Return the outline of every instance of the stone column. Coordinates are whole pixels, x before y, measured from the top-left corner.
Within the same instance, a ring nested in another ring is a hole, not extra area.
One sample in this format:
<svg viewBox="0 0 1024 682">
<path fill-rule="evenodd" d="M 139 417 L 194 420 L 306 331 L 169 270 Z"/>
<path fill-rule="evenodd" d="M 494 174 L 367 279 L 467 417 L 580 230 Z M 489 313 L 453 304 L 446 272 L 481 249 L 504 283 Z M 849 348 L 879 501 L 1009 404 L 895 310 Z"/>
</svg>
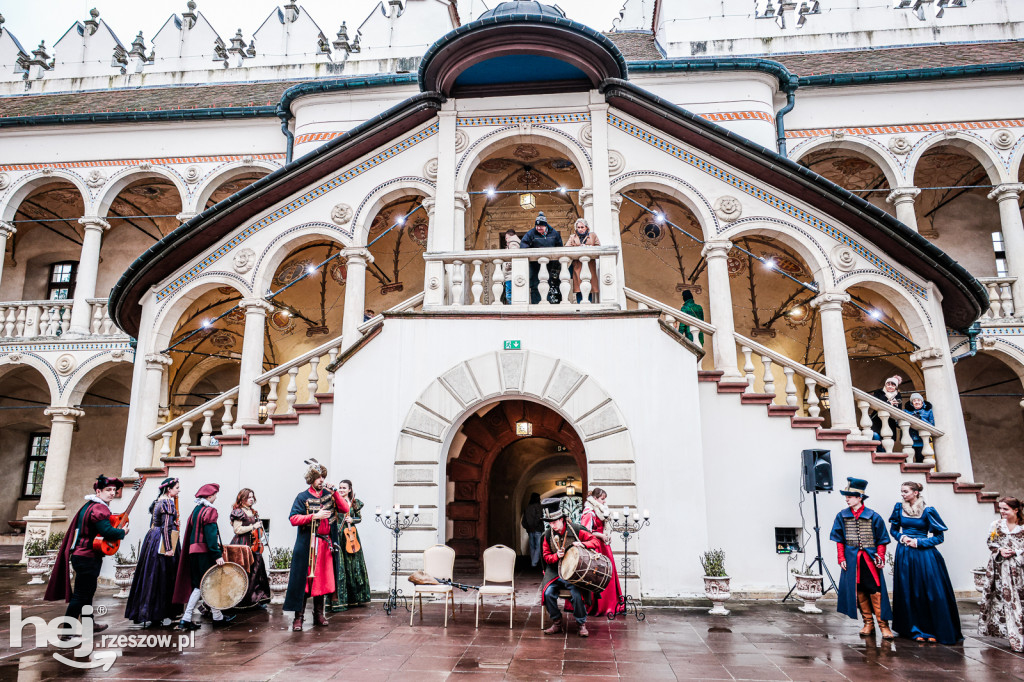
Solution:
<svg viewBox="0 0 1024 682">
<path fill-rule="evenodd" d="M 69 331 L 78 334 L 89 335 L 92 315 L 92 311 L 87 299 L 95 298 L 102 234 L 111 227 L 105 220 L 94 216 L 80 218 L 78 222 L 83 226 L 85 232 L 78 267 Z"/>
<path fill-rule="evenodd" d="M 44 410 L 44 414 L 52 418 L 52 422 L 40 500 L 35 509 L 43 512 L 62 511 L 66 508 L 64 502 L 65 486 L 71 451 L 73 433 L 76 420 L 84 415 L 84 411 L 75 408 L 50 406 Z"/>
<path fill-rule="evenodd" d="M 604 243 L 610 245 L 619 245 L 617 226 L 613 236 L 612 231 L 611 191 L 610 187 L 608 117 L 609 106 L 602 95 L 592 90 L 589 108 L 591 119 L 591 148 L 593 159 L 592 184 L 594 219 L 590 224 L 599 238 L 604 238 Z"/>
<path fill-rule="evenodd" d="M 0 221 L 0 284 L 2 284 L 2 278 L 6 247 L 9 238 L 18 232 L 13 224 L 5 221 Z"/>
<path fill-rule="evenodd" d="M 1008 275 L 1018 279 L 1012 286 L 1014 311 L 1014 316 L 1020 316 L 1024 310 L 1024 227 L 1018 202 L 1019 196 L 1024 190 L 1024 184 L 1015 183 L 997 185 L 987 196 L 998 202 L 1001 230 L 1003 237 L 1007 265 Z"/>
<path fill-rule="evenodd" d="M 910 361 L 919 364 L 923 372 L 927 400 L 932 404 L 936 427 L 944 432 L 944 436 L 933 441 L 937 470 L 943 472 L 958 472 L 962 474 L 962 482 L 973 481 L 973 474 L 969 456 L 969 447 L 953 366 L 948 354 L 937 348 L 923 348 L 911 354 Z"/>
<path fill-rule="evenodd" d="M 239 435 L 244 434 L 243 426 L 258 424 L 259 417 L 260 388 L 254 380 L 263 373 L 264 341 L 266 316 L 274 309 L 272 304 L 262 298 L 242 300 L 239 305 L 245 312 L 245 323 L 239 377 L 239 392 L 237 398 L 237 415 L 233 424 L 232 432 Z"/>
<path fill-rule="evenodd" d="M 137 433 L 137 443 L 133 468 L 154 466 L 155 452 L 154 442 L 147 438 L 148 434 L 157 428 L 159 421 L 159 411 L 162 394 L 161 389 L 163 381 L 163 374 L 173 361 L 169 355 L 162 353 L 153 353 L 145 355 L 146 371 L 144 377 L 144 385 L 138 409 L 138 418 L 140 427 Z"/>
<path fill-rule="evenodd" d="M 743 377 L 738 368 L 735 338 L 733 309 L 731 297 L 731 288 L 728 269 L 728 253 L 733 248 L 730 240 L 708 240 L 704 245 L 702 253 L 707 262 L 709 290 L 710 322 L 717 328 L 713 338 L 715 369 L 724 372 L 723 381 L 741 381 Z"/>
<path fill-rule="evenodd" d="M 828 389 L 832 428 L 850 430 L 855 436 L 860 432 L 857 426 L 856 409 L 842 314 L 842 305 L 850 301 L 850 295 L 843 293 L 824 293 L 811 300 L 810 305 L 819 309 L 825 364 L 825 373 L 835 384 Z"/>
<path fill-rule="evenodd" d="M 915 187 L 899 187 L 892 190 L 886 197 L 886 202 L 894 205 L 897 219 L 917 232 L 918 230 L 915 208 L 915 198 L 920 194 L 921 190 Z"/>
<path fill-rule="evenodd" d="M 342 251 L 347 264 L 347 269 L 342 333 L 343 339 L 341 349 L 342 353 L 349 348 L 361 338 L 361 334 L 356 330 L 363 323 L 363 316 L 365 309 L 365 293 L 366 285 L 365 276 L 367 265 L 373 263 L 374 259 L 369 250 L 363 247 L 349 247 Z"/>
<path fill-rule="evenodd" d="M 428 234 L 428 252 L 441 252 L 461 249 L 464 242 L 464 225 L 455 226 L 455 177 L 457 137 L 457 113 L 454 107 L 454 101 L 448 100 L 438 113 L 437 156 L 437 172 L 435 196 L 437 220 Z"/>
</svg>

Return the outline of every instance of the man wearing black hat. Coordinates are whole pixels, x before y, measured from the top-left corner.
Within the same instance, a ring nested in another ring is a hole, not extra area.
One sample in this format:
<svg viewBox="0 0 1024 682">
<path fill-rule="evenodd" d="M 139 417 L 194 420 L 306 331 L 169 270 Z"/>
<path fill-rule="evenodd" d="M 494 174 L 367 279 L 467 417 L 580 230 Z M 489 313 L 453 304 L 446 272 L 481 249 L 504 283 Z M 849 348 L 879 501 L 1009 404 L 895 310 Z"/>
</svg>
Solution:
<svg viewBox="0 0 1024 682">
<path fill-rule="evenodd" d="M 558 595 L 561 590 L 570 591 L 574 617 L 578 625 L 578 633 L 580 637 L 588 637 L 589 633 L 586 626 L 588 603 L 593 594 L 564 581 L 559 575 L 559 565 L 567 547 L 574 545 L 598 551 L 600 546 L 599 540 L 583 527 L 566 518 L 560 506 L 561 499 L 555 498 L 548 498 L 542 501 L 544 519 L 550 525 L 544 536 L 542 551 L 545 568 L 545 573 L 542 582 L 542 600 L 553 624 L 543 632 L 547 634 L 556 634 L 564 632 L 561 613 L 558 604 Z"/>
<path fill-rule="evenodd" d="M 881 515 L 865 507 L 867 480 L 848 477 L 848 486 L 842 490 L 847 506 L 836 517 L 829 539 L 837 543 L 839 565 L 842 570 L 838 594 L 838 611 L 856 619 L 858 607 L 863 618 L 864 625 L 859 634 L 865 637 L 874 637 L 874 620 L 878 620 L 879 626 L 883 639 L 892 640 L 894 636 L 887 623 L 893 618 L 883 571 L 885 564 L 886 551 L 890 538 Z"/>
<path fill-rule="evenodd" d="M 563 247 L 563 242 L 560 233 L 550 227 L 543 212 L 539 212 L 535 222 L 535 226 L 527 232 L 520 242 L 520 248 L 526 249 L 531 248 L 546 248 Z M 530 280 L 531 304 L 540 304 L 540 294 L 538 290 L 540 263 L 532 260 L 529 264 Z M 558 272 L 559 263 L 553 258 L 554 265 L 549 264 L 549 271 L 548 275 L 552 290 L 558 295 L 558 285 L 559 281 Z"/>
<path fill-rule="evenodd" d="M 72 521 L 58 554 L 44 597 L 48 601 L 58 601 L 62 598 L 69 602 L 65 616 L 79 620 L 84 606 L 91 605 L 96 590 L 104 553 L 93 548 L 93 541 L 98 535 L 109 541 L 122 540 L 128 531 L 127 523 L 121 528 L 114 528 L 110 520 L 111 514 L 109 504 L 123 487 L 123 482 L 117 478 L 109 478 L 99 475 L 94 483 L 94 494 L 86 496 L 86 504 L 82 506 Z M 93 632 L 100 632 L 108 628 L 108 624 L 97 624 L 93 625 Z M 75 573 L 74 591 L 71 588 L 69 562 Z M 62 638 L 70 637 L 62 634 Z"/>
</svg>

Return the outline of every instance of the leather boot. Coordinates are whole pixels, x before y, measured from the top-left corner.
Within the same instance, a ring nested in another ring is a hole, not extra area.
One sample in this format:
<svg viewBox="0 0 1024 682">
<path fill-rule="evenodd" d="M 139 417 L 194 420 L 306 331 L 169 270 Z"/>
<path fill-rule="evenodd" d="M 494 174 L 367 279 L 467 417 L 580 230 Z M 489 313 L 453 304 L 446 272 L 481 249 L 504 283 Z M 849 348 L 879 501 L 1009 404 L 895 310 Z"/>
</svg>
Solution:
<svg viewBox="0 0 1024 682">
<path fill-rule="evenodd" d="M 292 627 L 292 631 L 297 632 L 302 631 L 304 619 L 303 615 L 297 615 L 293 621 Z"/>
<path fill-rule="evenodd" d="M 561 618 L 552 622 L 551 626 L 544 630 L 544 634 L 549 635 L 557 634 L 564 632 Z"/>
<path fill-rule="evenodd" d="M 896 637 L 890 629 L 887 621 L 882 619 L 881 612 L 881 594 L 877 592 L 871 595 L 871 605 L 873 613 L 879 624 L 879 628 L 882 638 L 886 640 L 892 640 Z"/>
<path fill-rule="evenodd" d="M 313 606 L 314 626 L 318 626 L 323 627 L 328 626 L 329 622 L 325 614 L 325 596 L 320 596 L 313 599 Z"/>
<path fill-rule="evenodd" d="M 875 631 L 872 605 L 870 596 L 858 590 L 857 593 L 858 604 L 864 623 L 864 627 L 860 630 L 859 635 L 863 637 L 873 636 Z"/>
</svg>

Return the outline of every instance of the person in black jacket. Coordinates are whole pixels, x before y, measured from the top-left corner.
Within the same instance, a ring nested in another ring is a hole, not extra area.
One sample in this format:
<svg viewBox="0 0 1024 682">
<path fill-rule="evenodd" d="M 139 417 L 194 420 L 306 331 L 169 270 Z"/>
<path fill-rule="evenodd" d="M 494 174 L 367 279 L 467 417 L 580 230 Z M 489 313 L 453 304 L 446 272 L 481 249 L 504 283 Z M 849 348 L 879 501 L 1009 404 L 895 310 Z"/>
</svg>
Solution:
<svg viewBox="0 0 1024 682">
<path fill-rule="evenodd" d="M 540 495 L 534 491 L 531 496 L 522 516 L 521 525 L 527 533 L 529 538 L 529 553 L 532 567 L 536 568 L 540 565 L 542 544 L 544 531 L 544 525 Z"/>
<path fill-rule="evenodd" d="M 521 241 L 520 249 L 564 247 L 560 233 L 550 227 L 543 212 L 539 212 L 535 222 L 535 227 L 528 231 Z M 548 263 L 550 288 L 548 298 L 553 303 L 559 303 L 561 299 L 558 287 L 560 263 L 555 258 Z M 540 262 L 531 261 L 529 265 L 530 279 L 531 303 L 536 304 L 540 303 L 539 280 Z"/>
</svg>

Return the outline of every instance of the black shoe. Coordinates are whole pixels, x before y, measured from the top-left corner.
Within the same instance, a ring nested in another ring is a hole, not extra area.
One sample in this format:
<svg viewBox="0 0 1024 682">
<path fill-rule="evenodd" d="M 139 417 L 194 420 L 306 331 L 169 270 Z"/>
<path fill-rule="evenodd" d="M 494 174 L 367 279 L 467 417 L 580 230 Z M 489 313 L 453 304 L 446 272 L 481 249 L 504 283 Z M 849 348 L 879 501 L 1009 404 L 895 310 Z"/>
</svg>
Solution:
<svg viewBox="0 0 1024 682">
<path fill-rule="evenodd" d="M 93 634 L 97 633 L 102 632 L 109 628 L 109 624 L 102 623 L 104 624 L 94 622 L 93 629 Z"/>
<path fill-rule="evenodd" d="M 189 621 L 180 620 L 174 630 L 183 631 L 192 631 L 200 629 L 202 625 Z"/>
<path fill-rule="evenodd" d="M 57 637 L 61 641 L 66 642 L 80 637 L 80 635 L 68 634 L 62 634 Z"/>
<path fill-rule="evenodd" d="M 213 620 L 212 623 L 214 627 L 220 627 L 228 624 L 235 620 L 237 616 L 233 614 L 231 615 L 224 615 L 222 619 L 218 620 Z"/>
</svg>

